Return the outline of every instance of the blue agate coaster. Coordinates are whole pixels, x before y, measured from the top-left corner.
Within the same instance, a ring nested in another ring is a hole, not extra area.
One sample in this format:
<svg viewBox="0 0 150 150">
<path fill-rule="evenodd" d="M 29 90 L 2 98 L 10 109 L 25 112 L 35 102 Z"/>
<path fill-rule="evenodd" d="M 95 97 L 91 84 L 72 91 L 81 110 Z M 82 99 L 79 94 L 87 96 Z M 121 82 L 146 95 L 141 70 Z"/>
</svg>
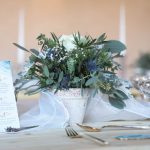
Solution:
<svg viewBox="0 0 150 150">
<path fill-rule="evenodd" d="M 130 140 L 143 139 L 150 139 L 150 134 L 131 134 L 127 135 L 115 136 L 116 139 L 123 140 Z"/>
</svg>

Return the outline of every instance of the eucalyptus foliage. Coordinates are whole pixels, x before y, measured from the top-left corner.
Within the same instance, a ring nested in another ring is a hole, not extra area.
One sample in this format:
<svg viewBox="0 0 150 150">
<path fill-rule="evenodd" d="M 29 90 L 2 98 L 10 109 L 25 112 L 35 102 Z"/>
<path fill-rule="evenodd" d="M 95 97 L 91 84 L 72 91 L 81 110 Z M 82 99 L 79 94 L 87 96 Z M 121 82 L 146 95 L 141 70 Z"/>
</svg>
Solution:
<svg viewBox="0 0 150 150">
<path fill-rule="evenodd" d="M 26 94 L 34 94 L 41 91 L 46 89 L 51 90 L 55 90 L 56 93 L 59 90 L 67 90 L 70 88 L 91 88 L 95 90 L 95 94 L 100 90 L 103 94 L 108 94 L 110 103 L 114 106 L 121 109 L 125 106 L 124 100 L 128 99 L 127 95 L 117 88 L 122 84 L 116 73 L 121 67 L 114 59 L 117 57 L 123 57 L 119 54 L 127 48 L 124 44 L 116 40 L 106 40 L 106 36 L 107 35 L 103 34 L 97 38 L 93 38 L 90 36 L 81 36 L 80 33 L 73 34 L 65 39 L 64 36 L 58 37 L 52 32 L 50 37 L 46 37 L 43 33 L 37 37 L 38 44 L 41 48 L 40 50 L 32 49 L 27 49 L 15 43 L 13 44 L 26 52 L 30 53 L 29 59 L 25 67 L 26 69 L 19 74 L 19 78 L 15 82 L 16 88 L 16 92 L 24 90 L 26 91 Z M 32 80 L 35 81 L 34 84 L 28 83 Z"/>
</svg>

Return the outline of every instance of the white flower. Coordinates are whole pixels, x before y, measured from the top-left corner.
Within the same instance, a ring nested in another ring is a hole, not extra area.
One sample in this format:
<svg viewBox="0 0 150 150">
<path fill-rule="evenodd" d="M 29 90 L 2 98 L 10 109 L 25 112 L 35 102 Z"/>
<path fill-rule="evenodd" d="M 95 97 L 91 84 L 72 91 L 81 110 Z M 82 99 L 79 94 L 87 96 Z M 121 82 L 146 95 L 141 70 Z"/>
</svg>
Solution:
<svg viewBox="0 0 150 150">
<path fill-rule="evenodd" d="M 75 57 L 78 58 L 78 54 L 75 54 Z"/>
<path fill-rule="evenodd" d="M 74 39 L 73 35 L 62 35 L 59 40 L 62 44 L 63 42 L 63 46 L 67 49 L 65 50 L 70 51 L 74 49 L 75 48 L 75 44 L 73 43 Z"/>
</svg>

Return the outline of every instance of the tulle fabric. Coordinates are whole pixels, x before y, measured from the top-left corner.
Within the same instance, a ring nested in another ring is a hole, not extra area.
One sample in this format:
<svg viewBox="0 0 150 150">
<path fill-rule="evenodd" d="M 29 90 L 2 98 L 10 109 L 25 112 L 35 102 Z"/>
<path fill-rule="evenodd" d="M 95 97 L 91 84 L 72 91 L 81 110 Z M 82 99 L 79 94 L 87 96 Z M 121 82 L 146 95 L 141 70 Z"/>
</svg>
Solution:
<svg viewBox="0 0 150 150">
<path fill-rule="evenodd" d="M 138 101 L 133 98 L 127 90 L 127 94 L 128 93 L 130 98 L 127 100 L 125 100 L 126 106 L 124 109 L 118 109 L 114 107 L 109 103 L 108 98 L 107 96 L 101 93 L 97 94 L 95 97 L 91 97 L 89 101 L 87 106 L 86 111 L 84 118 L 84 123 L 93 122 L 109 121 L 114 120 L 136 120 L 150 118 L 150 102 Z M 64 104 L 62 100 L 57 97 L 59 96 L 54 95 L 51 91 L 46 91 L 41 93 L 41 96 L 38 103 L 33 107 L 25 113 L 20 116 L 20 122 L 21 126 L 28 126 L 39 125 L 39 128 L 63 128 L 68 124 L 69 118 L 70 117 L 67 109 Z M 125 89 L 121 89 L 124 90 L 125 92 Z"/>
<path fill-rule="evenodd" d="M 20 125 L 23 126 L 34 126 L 38 125 L 39 127 L 56 128 L 61 128 L 65 127 L 69 119 L 69 115 L 67 110 L 64 105 L 62 101 L 51 92 L 50 92 L 44 91 L 46 92 L 42 92 L 38 103 L 32 108 L 25 113 L 21 115 L 20 120 Z"/>
<path fill-rule="evenodd" d="M 131 95 L 131 94 L 128 89 L 127 89 L 124 87 L 120 87 L 120 90 L 124 91 L 128 96 L 129 98 L 128 100 L 124 100 L 126 107 L 123 109 L 119 109 L 114 107 L 109 103 L 108 96 L 101 93 L 98 94 L 89 101 L 84 119 L 84 122 L 100 122 L 104 121 L 121 120 L 138 120 L 150 118 L 150 102 L 147 102 L 143 100 L 139 101 L 135 100 Z"/>
</svg>

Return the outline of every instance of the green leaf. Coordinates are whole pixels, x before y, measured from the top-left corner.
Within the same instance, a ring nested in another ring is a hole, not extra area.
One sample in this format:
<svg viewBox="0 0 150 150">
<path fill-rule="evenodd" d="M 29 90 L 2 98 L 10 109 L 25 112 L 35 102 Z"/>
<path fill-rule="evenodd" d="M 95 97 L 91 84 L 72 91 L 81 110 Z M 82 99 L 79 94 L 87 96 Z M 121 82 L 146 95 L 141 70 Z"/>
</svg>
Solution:
<svg viewBox="0 0 150 150">
<path fill-rule="evenodd" d="M 119 53 L 124 50 L 126 49 L 126 47 L 122 42 L 115 40 L 111 40 L 109 41 L 105 41 L 104 44 L 104 49 L 110 50 L 110 52 L 115 53 Z"/>
<path fill-rule="evenodd" d="M 53 33 L 51 33 L 51 35 L 52 37 L 55 42 L 59 43 L 58 37 Z"/>
<path fill-rule="evenodd" d="M 58 82 L 61 82 L 63 78 L 64 74 L 62 70 L 61 73 L 59 75 Z"/>
<path fill-rule="evenodd" d="M 99 42 L 103 42 L 106 38 L 106 34 L 104 33 L 96 40 Z"/>
<path fill-rule="evenodd" d="M 84 94 L 83 95 L 84 91 L 82 87 L 81 88 L 81 95 L 83 98 Z"/>
<path fill-rule="evenodd" d="M 45 38 L 45 34 L 41 34 L 36 38 L 39 40 L 44 39 Z"/>
<path fill-rule="evenodd" d="M 94 89 L 92 96 L 95 97 L 95 96 L 98 92 L 98 89 Z"/>
<path fill-rule="evenodd" d="M 31 62 L 35 62 L 37 59 L 37 57 L 33 55 L 29 56 L 29 58 Z"/>
<path fill-rule="evenodd" d="M 50 74 L 47 66 L 45 65 L 44 64 L 43 71 L 44 75 L 47 77 L 49 77 L 49 73 Z"/>
<path fill-rule="evenodd" d="M 122 100 L 109 96 L 109 101 L 111 105 L 119 109 L 123 109 L 126 105 Z"/>
<path fill-rule="evenodd" d="M 122 100 L 127 100 L 129 98 L 123 91 L 119 90 L 115 90 L 114 95 L 115 93 L 115 96 Z"/>
<path fill-rule="evenodd" d="M 67 62 L 67 67 L 69 71 L 70 74 L 72 74 L 75 70 L 74 62 L 75 64 L 74 59 L 70 58 Z"/>
<path fill-rule="evenodd" d="M 93 77 L 89 79 L 88 79 L 85 84 L 87 86 L 94 84 L 96 84 L 96 83 L 98 79 L 97 77 Z"/>
<path fill-rule="evenodd" d="M 59 85 L 57 82 L 56 84 L 52 85 L 52 89 L 56 90 L 55 91 L 55 93 L 58 91 Z"/>
<path fill-rule="evenodd" d="M 48 75 L 52 78 L 50 79 L 53 79 L 55 74 L 54 73 L 54 72 L 53 72 Z"/>
<path fill-rule="evenodd" d="M 78 77 L 74 77 L 73 82 L 73 83 L 77 83 L 81 81 L 82 80 Z"/>
<path fill-rule="evenodd" d="M 13 43 L 14 45 L 23 50 L 27 52 L 31 52 L 30 51 L 16 43 Z"/>
<path fill-rule="evenodd" d="M 32 90 L 27 90 L 27 92 L 25 92 L 25 95 L 33 95 L 41 92 L 43 89 L 42 90 L 39 86 L 39 88 Z"/>
<path fill-rule="evenodd" d="M 39 51 L 35 49 L 30 49 L 31 53 L 32 53 L 37 56 L 39 55 Z"/>
<path fill-rule="evenodd" d="M 53 80 L 49 79 L 47 79 L 46 82 L 47 85 L 49 85 L 53 83 Z"/>
</svg>

